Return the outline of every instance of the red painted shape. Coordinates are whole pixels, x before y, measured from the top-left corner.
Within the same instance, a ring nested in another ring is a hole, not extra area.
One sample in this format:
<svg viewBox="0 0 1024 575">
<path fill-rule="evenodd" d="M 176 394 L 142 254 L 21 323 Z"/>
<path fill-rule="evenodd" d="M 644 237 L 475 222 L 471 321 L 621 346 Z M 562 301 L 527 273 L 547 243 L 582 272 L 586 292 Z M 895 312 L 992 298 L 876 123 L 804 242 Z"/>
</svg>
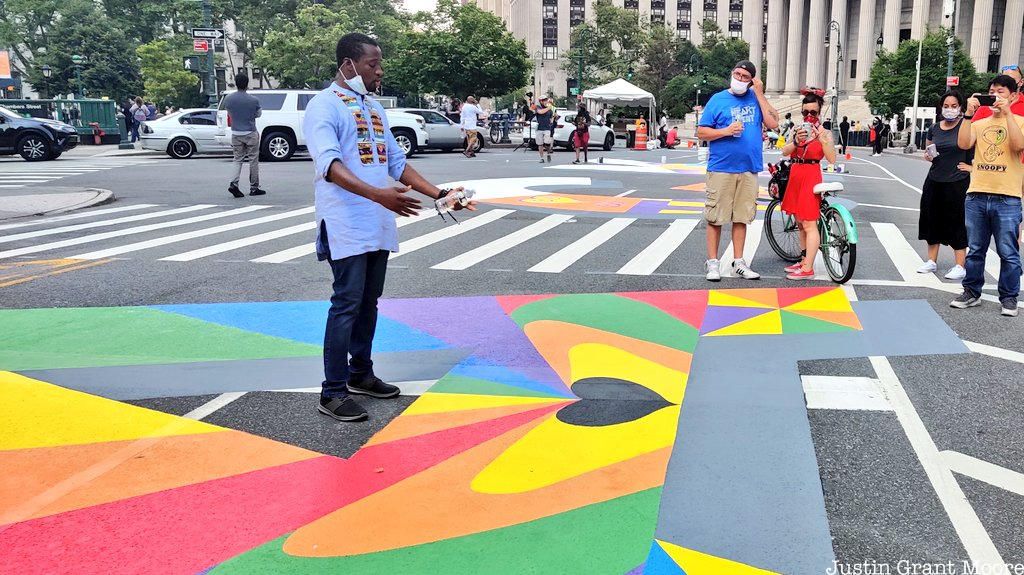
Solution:
<svg viewBox="0 0 1024 575">
<path fill-rule="evenodd" d="M 643 302 L 658 308 L 698 330 L 702 324 L 708 300 L 708 292 L 704 290 L 678 291 L 626 292 L 615 294 L 620 296 Z"/>
<path fill-rule="evenodd" d="M 552 295 L 510 295 L 508 296 L 496 296 L 495 298 L 506 314 L 511 315 L 515 310 L 524 305 L 538 301 L 549 299 L 556 296 Z"/>
<path fill-rule="evenodd" d="M 804 300 L 838 288 L 832 287 L 809 287 L 807 288 L 781 288 L 777 289 L 779 304 L 780 309 Z"/>
<path fill-rule="evenodd" d="M 0 573 L 39 574 L 86 573 L 125 574 L 197 573 L 294 530 L 348 504 L 412 476 L 452 456 L 561 408 L 562 404 L 365 448 L 348 460 L 325 456 L 9 525 L 0 528 Z"/>
</svg>

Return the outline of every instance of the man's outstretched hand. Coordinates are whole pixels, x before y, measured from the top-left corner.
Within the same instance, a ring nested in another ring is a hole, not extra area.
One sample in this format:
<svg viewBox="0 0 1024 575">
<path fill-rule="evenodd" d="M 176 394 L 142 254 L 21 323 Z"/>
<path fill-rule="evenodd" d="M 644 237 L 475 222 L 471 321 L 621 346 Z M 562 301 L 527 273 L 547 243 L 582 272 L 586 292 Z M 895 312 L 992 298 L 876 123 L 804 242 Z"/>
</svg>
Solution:
<svg viewBox="0 0 1024 575">
<path fill-rule="evenodd" d="M 420 201 L 406 194 L 412 188 L 402 185 L 388 186 L 390 187 L 379 188 L 372 199 L 386 208 L 394 212 L 400 216 L 412 216 L 417 215 L 419 209 L 422 207 Z"/>
</svg>

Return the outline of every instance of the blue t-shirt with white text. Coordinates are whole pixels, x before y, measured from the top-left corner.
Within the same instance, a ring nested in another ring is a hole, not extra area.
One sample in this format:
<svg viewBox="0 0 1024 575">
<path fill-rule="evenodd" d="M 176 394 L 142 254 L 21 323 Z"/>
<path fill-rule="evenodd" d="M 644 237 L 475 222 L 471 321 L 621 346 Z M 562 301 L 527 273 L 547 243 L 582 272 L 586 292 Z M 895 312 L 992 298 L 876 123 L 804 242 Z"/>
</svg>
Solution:
<svg viewBox="0 0 1024 575">
<path fill-rule="evenodd" d="M 699 126 L 723 129 L 737 120 L 743 121 L 744 129 L 741 135 L 723 137 L 709 143 L 709 155 L 707 171 L 725 173 L 761 172 L 763 168 L 762 141 L 762 131 L 763 117 L 755 94 L 751 88 L 743 96 L 737 96 L 726 90 L 716 93 L 710 98 L 701 115 Z"/>
</svg>

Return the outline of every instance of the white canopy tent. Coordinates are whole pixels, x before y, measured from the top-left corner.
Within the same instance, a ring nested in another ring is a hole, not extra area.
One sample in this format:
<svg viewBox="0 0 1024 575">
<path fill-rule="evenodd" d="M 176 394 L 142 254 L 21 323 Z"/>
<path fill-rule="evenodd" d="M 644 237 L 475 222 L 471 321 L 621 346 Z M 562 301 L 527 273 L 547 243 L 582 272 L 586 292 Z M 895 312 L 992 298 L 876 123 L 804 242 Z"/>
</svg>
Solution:
<svg viewBox="0 0 1024 575">
<path fill-rule="evenodd" d="M 656 103 L 654 95 L 621 78 L 606 84 L 592 89 L 584 90 L 583 97 L 585 101 L 598 102 L 604 104 L 616 106 L 647 106 L 650 112 L 649 121 L 656 123 L 655 109 Z"/>
</svg>

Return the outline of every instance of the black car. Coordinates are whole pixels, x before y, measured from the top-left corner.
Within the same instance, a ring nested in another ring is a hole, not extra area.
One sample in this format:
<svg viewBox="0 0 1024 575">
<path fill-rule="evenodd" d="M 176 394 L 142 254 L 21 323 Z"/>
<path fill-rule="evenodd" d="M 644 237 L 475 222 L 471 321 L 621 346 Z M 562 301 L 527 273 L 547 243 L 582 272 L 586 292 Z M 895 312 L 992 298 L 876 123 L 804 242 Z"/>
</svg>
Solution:
<svg viewBox="0 0 1024 575">
<path fill-rule="evenodd" d="M 40 161 L 56 159 L 64 152 L 78 146 L 79 137 L 74 127 L 59 121 L 37 118 L 24 118 L 0 105 L 0 155 L 10 155 L 19 154 L 27 161 Z"/>
</svg>

